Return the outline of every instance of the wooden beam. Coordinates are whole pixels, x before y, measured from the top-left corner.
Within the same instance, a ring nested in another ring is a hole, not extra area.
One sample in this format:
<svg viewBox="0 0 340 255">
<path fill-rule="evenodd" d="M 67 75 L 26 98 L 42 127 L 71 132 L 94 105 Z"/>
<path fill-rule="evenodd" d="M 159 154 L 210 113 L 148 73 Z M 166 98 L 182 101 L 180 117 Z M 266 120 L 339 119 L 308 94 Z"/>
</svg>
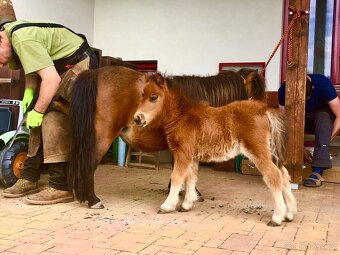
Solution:
<svg viewBox="0 0 340 255">
<path fill-rule="evenodd" d="M 295 22 L 293 28 L 291 41 L 292 45 L 292 59 L 287 58 L 286 87 L 286 95 L 285 108 L 287 113 L 289 126 L 289 133 L 288 148 L 286 160 L 286 165 L 294 183 L 302 183 L 303 158 L 304 142 L 304 128 L 305 106 L 305 95 L 308 45 L 308 23 L 309 15 L 301 15 Z M 309 0 L 289 0 L 289 6 L 299 10 L 309 10 Z M 294 16 L 290 15 L 289 22 Z"/>
</svg>

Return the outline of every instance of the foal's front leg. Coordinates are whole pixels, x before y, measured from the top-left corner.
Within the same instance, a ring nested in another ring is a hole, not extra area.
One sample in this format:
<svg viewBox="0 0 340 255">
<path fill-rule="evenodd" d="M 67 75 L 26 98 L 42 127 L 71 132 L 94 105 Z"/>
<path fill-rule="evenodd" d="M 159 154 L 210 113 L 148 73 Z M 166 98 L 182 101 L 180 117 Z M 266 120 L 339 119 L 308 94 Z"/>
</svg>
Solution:
<svg viewBox="0 0 340 255">
<path fill-rule="evenodd" d="M 186 188 L 185 197 L 180 209 L 181 212 L 185 212 L 190 210 L 193 206 L 194 205 L 193 203 L 199 199 L 199 195 L 197 192 L 196 186 L 197 180 L 197 174 L 199 165 L 199 161 L 194 161 L 191 165 L 191 171 L 188 172 L 186 179 Z"/>
<path fill-rule="evenodd" d="M 181 160 L 177 160 L 179 156 L 174 155 L 174 160 L 175 162 L 173 171 L 171 175 L 171 184 L 170 191 L 167 198 L 163 204 L 161 206 L 158 212 L 159 213 L 166 213 L 170 212 L 175 211 L 179 200 L 179 193 L 186 177 L 188 172 L 191 170 L 190 165 L 190 163 L 184 162 Z"/>
</svg>

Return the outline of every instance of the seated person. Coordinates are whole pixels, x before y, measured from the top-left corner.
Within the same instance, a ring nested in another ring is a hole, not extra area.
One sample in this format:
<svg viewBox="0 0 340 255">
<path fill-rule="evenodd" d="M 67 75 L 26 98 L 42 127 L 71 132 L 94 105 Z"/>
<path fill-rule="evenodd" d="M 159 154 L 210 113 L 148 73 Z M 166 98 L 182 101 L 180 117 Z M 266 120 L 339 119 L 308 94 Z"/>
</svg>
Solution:
<svg viewBox="0 0 340 255">
<path fill-rule="evenodd" d="M 311 132 L 315 133 L 315 139 L 314 152 L 311 161 L 311 166 L 313 170 L 312 174 L 304 180 L 304 186 L 311 187 L 317 187 L 321 186 L 323 180 L 322 175 L 324 170 L 332 167 L 332 163 L 330 157 L 330 153 L 329 149 L 331 140 L 336 136 L 340 128 L 340 102 L 335 89 L 331 81 L 325 76 L 321 74 L 308 74 L 306 78 L 306 94 L 305 117 L 305 129 Z M 285 105 L 285 89 L 286 85 L 284 81 L 278 90 L 279 106 L 282 110 Z"/>
</svg>

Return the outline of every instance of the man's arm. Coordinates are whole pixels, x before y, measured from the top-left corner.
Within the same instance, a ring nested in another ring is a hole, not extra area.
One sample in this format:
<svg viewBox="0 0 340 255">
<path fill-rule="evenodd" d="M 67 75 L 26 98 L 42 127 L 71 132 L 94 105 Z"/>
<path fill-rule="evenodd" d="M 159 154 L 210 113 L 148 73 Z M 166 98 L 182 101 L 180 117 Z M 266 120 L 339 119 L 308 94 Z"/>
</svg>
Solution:
<svg viewBox="0 0 340 255">
<path fill-rule="evenodd" d="M 35 91 L 39 84 L 39 77 L 36 73 L 33 73 L 25 75 L 25 88 L 31 88 Z"/>
<path fill-rule="evenodd" d="M 335 116 L 335 119 L 333 125 L 333 129 L 331 139 L 333 139 L 338 133 L 340 129 L 340 100 L 337 96 L 336 98 L 328 102 L 329 105 L 331 109 Z"/>
<path fill-rule="evenodd" d="M 60 85 L 60 83 L 61 79 L 54 66 L 50 66 L 45 68 L 38 71 L 37 72 L 41 79 L 41 82 L 39 96 L 36 103 L 34 107 L 35 111 L 42 113 L 45 113 L 49 105 L 56 93 Z"/>
</svg>

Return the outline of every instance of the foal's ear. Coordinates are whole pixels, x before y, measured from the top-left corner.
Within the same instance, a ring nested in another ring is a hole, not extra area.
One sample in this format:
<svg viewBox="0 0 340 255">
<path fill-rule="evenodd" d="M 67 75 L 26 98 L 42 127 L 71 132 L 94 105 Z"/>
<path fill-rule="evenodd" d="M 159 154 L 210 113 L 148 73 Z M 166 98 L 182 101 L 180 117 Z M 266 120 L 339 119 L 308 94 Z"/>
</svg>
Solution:
<svg viewBox="0 0 340 255">
<path fill-rule="evenodd" d="M 137 87 L 141 93 L 144 89 L 147 81 L 147 78 L 145 74 L 144 74 L 140 76 L 139 77 L 136 82 L 137 86 Z"/>
<path fill-rule="evenodd" d="M 157 85 L 163 88 L 163 89 L 167 89 L 167 86 L 165 78 L 159 73 L 156 73 L 151 75 L 150 74 L 149 79 Z"/>
<path fill-rule="evenodd" d="M 156 84 L 160 86 L 164 85 L 165 81 L 164 77 L 159 73 L 157 73 L 153 75 L 153 80 Z"/>
</svg>

